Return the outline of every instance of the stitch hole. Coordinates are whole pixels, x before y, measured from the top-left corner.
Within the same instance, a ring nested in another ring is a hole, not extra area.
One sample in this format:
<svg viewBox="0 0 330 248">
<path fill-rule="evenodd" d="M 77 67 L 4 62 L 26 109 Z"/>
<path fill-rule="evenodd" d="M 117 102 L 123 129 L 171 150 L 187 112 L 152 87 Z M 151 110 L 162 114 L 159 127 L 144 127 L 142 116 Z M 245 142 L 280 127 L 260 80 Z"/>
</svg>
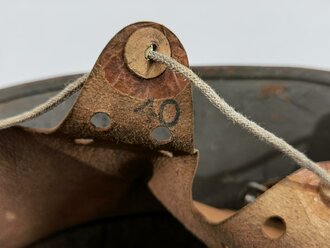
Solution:
<svg viewBox="0 0 330 248">
<path fill-rule="evenodd" d="M 74 142 L 78 145 L 88 145 L 94 142 L 94 141 L 93 139 L 83 138 L 76 138 L 75 140 L 74 138 Z"/>
</svg>

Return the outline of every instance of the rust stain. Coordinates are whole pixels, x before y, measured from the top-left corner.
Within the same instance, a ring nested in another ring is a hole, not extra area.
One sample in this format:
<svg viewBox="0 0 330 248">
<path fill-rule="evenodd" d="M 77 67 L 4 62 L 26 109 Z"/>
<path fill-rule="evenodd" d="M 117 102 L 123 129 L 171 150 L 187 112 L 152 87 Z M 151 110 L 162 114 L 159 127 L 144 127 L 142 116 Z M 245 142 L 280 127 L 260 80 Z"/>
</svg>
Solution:
<svg viewBox="0 0 330 248">
<path fill-rule="evenodd" d="M 97 62 L 98 66 L 93 69 L 93 73 L 103 75 L 108 83 L 114 88 L 120 92 L 139 99 L 146 99 L 150 98 L 155 99 L 173 98 L 183 91 L 189 83 L 183 76 L 178 75 L 170 70 L 166 70 L 152 80 L 141 77 L 131 71 L 130 67 L 127 65 L 125 55 L 125 48 L 128 38 L 137 30 L 143 28 L 153 28 L 146 34 L 150 38 L 155 33 L 151 33 L 151 30 L 154 29 L 162 33 L 169 43 L 171 56 L 185 66 L 189 66 L 187 55 L 181 43 L 175 35 L 160 24 L 145 22 L 130 25 L 119 32 L 108 44 L 102 52 Z M 145 62 L 143 58 L 142 65 Z"/>
<path fill-rule="evenodd" d="M 286 91 L 287 87 L 281 84 L 265 84 L 267 85 L 262 85 L 260 89 L 261 94 L 263 97 L 267 97 L 278 96 L 282 94 Z"/>
</svg>

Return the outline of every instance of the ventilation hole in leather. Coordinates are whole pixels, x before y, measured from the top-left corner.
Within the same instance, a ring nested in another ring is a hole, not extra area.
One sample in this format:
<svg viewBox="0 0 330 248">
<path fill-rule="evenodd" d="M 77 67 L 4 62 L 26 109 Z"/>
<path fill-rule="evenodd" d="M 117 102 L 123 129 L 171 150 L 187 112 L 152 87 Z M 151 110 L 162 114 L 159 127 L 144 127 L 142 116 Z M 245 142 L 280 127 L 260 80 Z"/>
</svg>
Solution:
<svg viewBox="0 0 330 248">
<path fill-rule="evenodd" d="M 111 122 L 110 118 L 108 114 L 103 112 L 97 112 L 92 116 L 91 120 L 90 120 L 93 126 L 100 129 L 106 129 L 110 127 Z"/>
<path fill-rule="evenodd" d="M 163 126 L 159 126 L 154 129 L 153 130 L 151 133 L 151 137 L 154 142 L 160 144 L 164 144 L 168 143 L 172 140 L 172 136 L 171 132 L 167 127 Z"/>
<path fill-rule="evenodd" d="M 93 139 L 83 138 L 77 138 L 73 141 L 77 144 L 80 145 L 88 145 L 94 142 L 94 141 Z"/>
<path fill-rule="evenodd" d="M 264 222 L 262 228 L 263 232 L 266 236 L 267 237 L 271 239 L 277 239 L 279 238 L 285 233 L 286 229 L 286 224 L 283 218 L 282 218 L 278 216 L 271 216 Z"/>
</svg>

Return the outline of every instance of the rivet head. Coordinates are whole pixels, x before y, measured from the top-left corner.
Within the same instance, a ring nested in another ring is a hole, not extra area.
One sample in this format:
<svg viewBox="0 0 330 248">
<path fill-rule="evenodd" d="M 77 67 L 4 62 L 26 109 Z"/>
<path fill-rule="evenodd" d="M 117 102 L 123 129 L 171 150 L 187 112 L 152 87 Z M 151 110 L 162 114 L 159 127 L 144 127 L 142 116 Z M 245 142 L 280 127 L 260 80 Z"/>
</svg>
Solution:
<svg viewBox="0 0 330 248">
<path fill-rule="evenodd" d="M 156 51 L 171 57 L 171 50 L 169 42 L 164 34 L 160 31 L 154 28 L 150 27 L 146 27 L 137 30 L 129 37 L 125 46 L 124 56 L 125 58 L 125 62 L 129 69 L 137 75 L 143 78 L 148 79 L 154 78 L 159 76 L 166 70 L 165 66 L 159 63 L 154 62 L 145 58 L 146 51 L 152 45 Z"/>
</svg>

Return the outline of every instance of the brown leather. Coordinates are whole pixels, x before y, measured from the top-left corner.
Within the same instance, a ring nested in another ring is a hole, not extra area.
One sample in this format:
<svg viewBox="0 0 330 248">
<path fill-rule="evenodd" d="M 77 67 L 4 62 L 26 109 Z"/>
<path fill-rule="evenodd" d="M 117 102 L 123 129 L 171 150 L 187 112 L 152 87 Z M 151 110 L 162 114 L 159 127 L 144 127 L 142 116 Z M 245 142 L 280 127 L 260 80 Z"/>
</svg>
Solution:
<svg viewBox="0 0 330 248">
<path fill-rule="evenodd" d="M 215 219 L 208 219 L 209 215 L 202 213 L 201 208 L 197 209 L 192 200 L 192 184 L 198 161 L 198 154 L 173 157 L 157 157 L 154 163 L 154 174 L 149 183 L 151 190 L 170 212 L 175 216 L 193 233 L 211 247 L 220 247 L 224 244 L 231 247 L 326 247 L 330 240 L 329 234 L 330 230 L 330 206 L 323 198 L 319 191 L 319 180 L 316 175 L 306 169 L 302 169 L 275 185 L 258 198 L 256 202 L 245 207 L 228 218 L 219 222 Z M 264 233 L 266 220 L 274 217 L 282 220 L 285 227 L 284 234 L 275 240 Z M 319 164 L 324 168 L 330 171 L 330 162 Z"/>
<path fill-rule="evenodd" d="M 311 173 L 303 169 L 280 182 L 258 198 L 256 202 L 234 213 L 206 208 L 199 204 L 195 205 L 192 198 L 192 184 L 198 163 L 198 152 L 194 150 L 193 137 L 193 115 L 191 85 L 182 77 L 166 70 L 156 78 L 146 79 L 139 77 L 126 67 L 124 56 L 124 48 L 127 40 L 133 32 L 141 28 L 152 27 L 163 33 L 169 41 L 172 56 L 181 63 L 188 65 L 186 54 L 179 40 L 166 28 L 158 24 L 145 22 L 131 25 L 120 31 L 103 50 L 82 90 L 78 99 L 70 113 L 62 124 L 54 130 L 37 130 L 14 127 L 0 131 L 0 247 L 21 247 L 61 229 L 106 216 L 120 215 L 136 212 L 154 211 L 165 208 L 171 213 L 189 230 L 210 247 L 222 247 L 226 245 L 230 247 L 325 247 L 330 243 L 329 206 L 325 193 L 319 194 L 319 180 Z M 275 217 L 282 222 L 283 234 L 275 239 L 271 236 L 267 236 L 265 223 L 269 217 Z M 99 112 L 104 112 L 111 118 L 110 126 L 106 128 L 97 128 L 91 124 L 92 115 Z M 152 131 L 159 126 L 167 128 L 172 136 L 170 140 L 163 142 L 155 141 L 151 136 Z M 76 138 L 93 139 L 93 142 L 75 142 Z M 325 168 L 330 169 L 330 164 L 321 164 Z M 209 211 L 208 216 L 202 213 L 203 209 Z"/>
</svg>

